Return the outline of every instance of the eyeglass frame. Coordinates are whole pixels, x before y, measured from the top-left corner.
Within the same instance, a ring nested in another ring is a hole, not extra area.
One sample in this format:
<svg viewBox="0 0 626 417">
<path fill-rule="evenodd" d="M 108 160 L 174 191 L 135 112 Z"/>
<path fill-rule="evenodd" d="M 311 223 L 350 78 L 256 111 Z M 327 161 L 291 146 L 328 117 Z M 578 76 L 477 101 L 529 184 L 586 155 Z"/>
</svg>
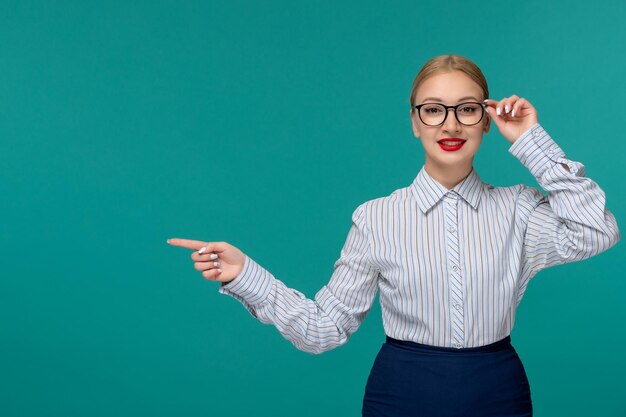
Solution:
<svg viewBox="0 0 626 417">
<path fill-rule="evenodd" d="M 443 125 L 447 119 L 449 113 L 449 109 L 454 109 L 455 119 L 461 124 L 465 126 L 474 126 L 481 122 L 486 114 L 489 115 L 486 111 L 486 104 L 478 102 L 464 102 L 456 105 L 449 106 L 442 103 L 423 103 L 419 105 L 412 105 L 411 108 L 417 110 L 417 114 L 419 118 L 425 125 L 433 127 Z M 420 108 L 427 104 L 435 105 L 439 105 L 445 107 L 445 115 L 443 120 L 440 124 L 432 125 L 428 124 L 422 120 L 420 113 Z M 473 124 L 468 124 L 461 122 L 458 116 L 457 112 L 457 108 L 466 104 L 479 104 L 482 110 L 481 118 L 477 122 Z"/>
</svg>

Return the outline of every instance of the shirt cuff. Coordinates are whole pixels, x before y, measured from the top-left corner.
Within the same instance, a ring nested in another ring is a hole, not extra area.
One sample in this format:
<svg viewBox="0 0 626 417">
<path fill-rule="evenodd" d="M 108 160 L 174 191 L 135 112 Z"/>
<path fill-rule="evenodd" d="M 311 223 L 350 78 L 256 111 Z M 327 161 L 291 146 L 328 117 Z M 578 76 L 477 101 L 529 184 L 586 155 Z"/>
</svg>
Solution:
<svg viewBox="0 0 626 417">
<path fill-rule="evenodd" d="M 242 271 L 232 280 L 227 283 L 220 286 L 217 292 L 235 297 L 243 300 L 251 306 L 257 305 L 263 302 L 270 294 L 273 278 L 270 273 L 246 255 Z"/>
<path fill-rule="evenodd" d="M 555 165 L 564 163 L 569 166 L 572 174 L 576 174 L 576 167 L 570 165 L 563 151 L 543 128 L 539 123 L 535 123 L 516 140 L 509 148 L 509 152 L 518 159 L 527 167 L 536 179 L 540 182 L 543 175 L 547 170 L 554 167 Z"/>
</svg>

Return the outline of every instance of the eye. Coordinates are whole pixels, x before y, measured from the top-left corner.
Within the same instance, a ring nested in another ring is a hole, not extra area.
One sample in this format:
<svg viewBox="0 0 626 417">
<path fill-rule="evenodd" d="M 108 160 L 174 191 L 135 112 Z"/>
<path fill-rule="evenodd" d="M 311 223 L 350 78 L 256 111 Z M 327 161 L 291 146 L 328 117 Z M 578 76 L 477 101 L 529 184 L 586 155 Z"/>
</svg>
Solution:
<svg viewBox="0 0 626 417">
<path fill-rule="evenodd" d="M 429 114 L 429 115 L 441 113 L 443 110 L 441 106 L 435 105 L 427 105 L 422 108 L 422 110 L 425 114 Z"/>
<path fill-rule="evenodd" d="M 479 110 L 477 105 L 465 105 L 461 107 L 459 107 L 459 112 L 463 114 L 472 114 Z"/>
</svg>

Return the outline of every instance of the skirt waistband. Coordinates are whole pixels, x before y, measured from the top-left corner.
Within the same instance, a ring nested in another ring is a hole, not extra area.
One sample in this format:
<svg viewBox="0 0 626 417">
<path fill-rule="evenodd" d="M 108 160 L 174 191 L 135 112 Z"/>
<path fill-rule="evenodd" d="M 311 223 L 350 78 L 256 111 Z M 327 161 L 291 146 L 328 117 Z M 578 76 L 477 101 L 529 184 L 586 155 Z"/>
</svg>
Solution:
<svg viewBox="0 0 626 417">
<path fill-rule="evenodd" d="M 477 347 L 465 348 L 444 347 L 421 344 L 416 342 L 396 339 L 386 336 L 386 343 L 403 347 L 416 351 L 429 352 L 434 353 L 438 352 L 453 353 L 470 353 L 491 352 L 495 352 L 509 350 L 512 348 L 510 335 L 502 339 L 493 343 L 486 345 Z"/>
</svg>

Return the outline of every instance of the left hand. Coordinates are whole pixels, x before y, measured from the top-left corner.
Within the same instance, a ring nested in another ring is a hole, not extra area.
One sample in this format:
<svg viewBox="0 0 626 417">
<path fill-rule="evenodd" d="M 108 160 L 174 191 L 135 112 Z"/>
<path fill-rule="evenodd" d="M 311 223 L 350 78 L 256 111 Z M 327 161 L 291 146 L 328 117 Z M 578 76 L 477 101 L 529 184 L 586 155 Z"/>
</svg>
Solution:
<svg viewBox="0 0 626 417">
<path fill-rule="evenodd" d="M 519 98 L 516 94 L 499 101 L 488 99 L 483 102 L 487 105 L 486 111 L 498 128 L 501 134 L 512 144 L 527 130 L 536 123 L 538 123 L 538 118 L 536 109 L 525 98 Z M 499 108 L 500 115 L 497 114 Z"/>
</svg>

